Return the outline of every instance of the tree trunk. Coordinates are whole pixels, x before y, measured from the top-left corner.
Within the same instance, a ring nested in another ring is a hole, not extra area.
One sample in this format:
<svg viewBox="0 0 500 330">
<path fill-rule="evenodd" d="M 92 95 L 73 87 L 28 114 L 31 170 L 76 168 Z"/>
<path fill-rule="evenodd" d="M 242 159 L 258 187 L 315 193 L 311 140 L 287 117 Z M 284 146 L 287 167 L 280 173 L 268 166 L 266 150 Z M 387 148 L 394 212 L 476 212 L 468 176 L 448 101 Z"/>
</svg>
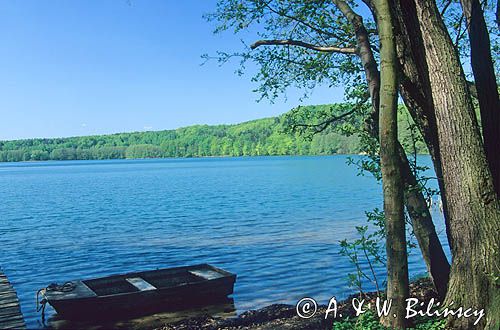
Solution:
<svg viewBox="0 0 500 330">
<path fill-rule="evenodd" d="M 491 172 L 493 177 L 493 181 L 497 195 L 500 196 L 500 103 L 493 63 L 491 53 L 489 35 L 481 6 L 479 0 L 461 0 L 463 11 L 466 18 L 470 43 L 471 55 L 471 65 L 474 76 L 480 110 L 482 130 L 485 150 Z"/>
<path fill-rule="evenodd" d="M 498 275 L 500 243 L 500 205 L 495 192 L 491 173 L 489 169 L 471 99 L 462 68 L 450 37 L 440 16 L 435 2 L 431 0 L 417 0 L 415 4 L 423 39 L 431 89 L 435 107 L 444 182 L 450 220 L 451 249 L 453 257 L 446 303 L 476 309 L 485 309 L 486 319 L 482 319 L 479 326 L 495 328 L 500 322 L 500 290 L 494 279 Z M 457 318 L 449 317 L 448 326 L 453 328 L 468 329 L 473 327 L 473 318 Z"/>
<path fill-rule="evenodd" d="M 406 325 L 405 310 L 406 300 L 409 295 L 409 288 L 406 238 L 403 199 L 404 194 L 397 134 L 397 61 L 389 0 L 375 0 L 381 48 L 380 52 L 381 60 L 381 81 L 379 115 L 380 154 L 383 186 L 386 235 L 387 272 L 387 299 L 392 302 L 390 314 L 382 320 L 385 325 L 397 329 L 404 329 Z"/>
<path fill-rule="evenodd" d="M 433 282 L 440 300 L 443 301 L 446 295 L 449 278 L 450 266 L 438 237 L 427 205 L 420 191 L 415 177 L 411 171 L 406 155 L 402 147 L 400 147 L 400 158 L 403 163 L 401 167 L 403 179 L 405 184 L 405 202 L 406 208 L 412 222 L 412 226 L 420 248 L 422 255 L 427 267 L 429 275 Z"/>
<path fill-rule="evenodd" d="M 406 12 L 409 8 L 404 4 L 396 2 L 392 5 L 394 21 L 396 46 L 401 69 L 400 89 L 402 97 L 413 119 L 417 125 L 428 147 L 432 158 L 442 197 L 445 220 L 448 219 L 446 198 L 442 177 L 441 163 L 432 95 L 428 81 L 428 73 L 426 69 L 425 56 L 415 57 L 416 51 L 424 54 L 421 46 L 414 47 L 413 39 L 422 40 L 410 34 L 418 29 L 418 21 L 408 22 L 409 17 Z M 412 222 L 413 229 L 430 276 L 440 299 L 444 300 L 448 285 L 450 266 L 438 237 L 425 199 L 417 184 L 415 176 L 411 169 L 403 148 L 399 145 L 401 160 L 401 169 L 405 185 L 405 205 Z M 369 6 L 375 17 L 375 12 L 371 1 L 363 1 Z"/>
<path fill-rule="evenodd" d="M 398 0 L 393 7 L 395 19 L 394 23 L 398 56 L 401 69 L 400 90 L 404 102 L 425 141 L 432 159 L 440 191 L 447 233 L 449 234 L 449 216 L 444 184 L 442 177 L 442 168 L 434 106 L 428 75 L 429 75 L 419 29 L 419 24 L 415 17 L 416 9 L 410 2 L 403 0 Z M 413 223 L 414 231 L 423 230 L 426 234 L 416 235 L 419 245 L 427 245 L 426 251 L 431 251 L 423 258 L 427 260 L 427 266 L 441 302 L 446 295 L 449 277 L 450 266 L 436 233 L 433 223 L 425 220 L 430 216 L 423 216 L 423 220 Z M 415 213 L 414 217 L 421 216 L 422 212 L 429 212 L 426 205 L 416 198 L 410 205 L 414 207 L 407 207 L 409 213 Z M 408 179 L 410 183 L 410 189 L 416 187 L 416 180 L 410 180 L 413 176 Z"/>
</svg>

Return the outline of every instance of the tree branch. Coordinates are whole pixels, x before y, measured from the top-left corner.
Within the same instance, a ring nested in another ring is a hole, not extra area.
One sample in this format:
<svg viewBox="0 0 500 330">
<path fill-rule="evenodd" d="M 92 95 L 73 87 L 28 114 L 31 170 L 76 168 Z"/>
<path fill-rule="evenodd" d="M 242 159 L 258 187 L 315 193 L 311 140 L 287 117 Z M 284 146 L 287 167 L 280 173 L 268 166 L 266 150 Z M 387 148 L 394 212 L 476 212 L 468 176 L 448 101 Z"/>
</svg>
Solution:
<svg viewBox="0 0 500 330">
<path fill-rule="evenodd" d="M 378 135 L 378 116 L 379 100 L 380 74 L 377 63 L 374 57 L 368 33 L 364 25 L 362 17 L 356 13 L 346 1 L 342 0 L 331 0 L 350 22 L 354 28 L 357 41 L 357 45 L 359 50 L 358 54 L 365 70 L 365 74 L 369 89 L 373 111 L 366 123 L 369 131 L 373 133 L 374 137 Z M 371 8 L 371 0 L 362 0 Z"/>
<path fill-rule="evenodd" d="M 302 47 L 310 49 L 321 52 L 333 53 L 352 54 L 357 54 L 357 48 L 350 48 L 330 46 L 323 46 L 315 45 L 301 41 L 297 40 L 289 39 L 275 39 L 273 40 L 259 40 L 254 43 L 250 47 L 251 49 L 255 49 L 260 46 L 271 45 L 290 45 Z"/>
<path fill-rule="evenodd" d="M 465 28 L 462 32 L 462 23 L 464 19 L 464 14 L 462 13 L 458 23 L 458 29 L 455 42 L 454 45 L 457 50 L 459 45 L 460 40 L 464 37 L 465 34 L 468 29 L 468 24 L 466 21 L 466 30 Z"/>
<path fill-rule="evenodd" d="M 283 11 L 276 10 L 274 9 L 268 3 L 264 5 L 273 13 L 283 17 L 287 18 L 305 26 L 318 33 L 320 37 L 320 38 L 324 40 L 323 35 L 325 35 L 329 37 L 333 37 L 342 41 L 346 42 L 349 41 L 332 32 L 326 31 L 314 26 L 310 23 L 306 21 L 293 16 L 287 14 Z"/>
<path fill-rule="evenodd" d="M 440 13 L 441 17 L 444 17 L 444 15 L 446 12 L 446 11 L 451 4 L 452 2 L 452 0 L 448 0 L 447 2 L 442 9 Z"/>
<path fill-rule="evenodd" d="M 478 95 L 477 90 L 475 83 L 470 81 L 466 81 L 468 87 L 471 94 L 474 98 L 478 99 Z"/>
<path fill-rule="evenodd" d="M 323 131 L 330 125 L 340 120 L 353 114 L 358 110 L 357 107 L 356 107 L 351 110 L 347 112 L 340 115 L 330 117 L 330 118 L 320 123 L 316 124 L 312 124 L 296 123 L 291 125 L 292 127 L 292 131 L 296 131 L 298 127 L 308 128 L 312 128 L 314 129 L 314 133 L 312 134 L 316 134 L 319 133 Z"/>
</svg>

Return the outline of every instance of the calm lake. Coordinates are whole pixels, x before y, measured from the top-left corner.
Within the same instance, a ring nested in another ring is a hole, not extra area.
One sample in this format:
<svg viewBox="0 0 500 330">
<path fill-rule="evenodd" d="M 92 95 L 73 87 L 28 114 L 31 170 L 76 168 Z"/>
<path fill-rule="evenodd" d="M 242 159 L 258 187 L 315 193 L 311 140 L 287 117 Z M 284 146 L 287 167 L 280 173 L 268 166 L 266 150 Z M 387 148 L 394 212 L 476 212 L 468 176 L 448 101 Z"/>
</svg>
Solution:
<svg viewBox="0 0 500 330">
<path fill-rule="evenodd" d="M 355 269 L 345 257 L 339 256 L 339 240 L 356 237 L 354 226 L 365 224 L 365 211 L 383 207 L 381 187 L 372 176 L 357 176 L 358 168 L 346 164 L 346 156 L 322 157 L 274 157 L 45 162 L 35 163 L 0 163 L 0 265 L 13 284 L 19 295 L 23 313 L 30 328 L 43 327 L 35 310 L 35 292 L 53 282 L 63 282 L 73 279 L 99 277 L 109 274 L 203 263 L 210 263 L 236 273 L 238 277 L 235 287 L 234 304 L 238 312 L 275 303 L 296 303 L 301 297 L 310 296 L 325 304 L 332 295 L 342 299 L 353 291 L 347 284 L 346 276 Z M 409 255 L 412 276 L 426 272 L 417 248 Z M 436 215 L 438 231 L 447 249 L 441 217 Z M 422 163 L 430 164 L 429 157 L 422 157 Z"/>
</svg>

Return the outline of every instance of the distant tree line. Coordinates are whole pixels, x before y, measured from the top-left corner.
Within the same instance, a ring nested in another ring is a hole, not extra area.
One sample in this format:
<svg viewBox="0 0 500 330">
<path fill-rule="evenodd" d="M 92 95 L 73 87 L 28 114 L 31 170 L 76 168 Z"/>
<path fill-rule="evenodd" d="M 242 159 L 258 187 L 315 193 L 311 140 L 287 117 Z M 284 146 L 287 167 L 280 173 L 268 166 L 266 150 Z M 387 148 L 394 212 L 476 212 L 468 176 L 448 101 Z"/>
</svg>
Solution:
<svg viewBox="0 0 500 330">
<path fill-rule="evenodd" d="M 61 138 L 30 139 L 6 141 L 0 141 L 0 162 L 59 160 L 88 160 L 187 157 L 232 156 L 302 155 L 356 154 L 360 152 L 358 135 L 347 136 L 331 128 L 309 139 L 298 134 L 284 133 L 283 127 L 285 115 L 278 117 L 261 119 L 233 125 L 196 125 L 172 130 L 124 133 L 105 135 Z M 302 107 L 313 112 L 332 105 Z M 425 148 L 422 143 L 418 152 L 425 152 Z"/>
</svg>

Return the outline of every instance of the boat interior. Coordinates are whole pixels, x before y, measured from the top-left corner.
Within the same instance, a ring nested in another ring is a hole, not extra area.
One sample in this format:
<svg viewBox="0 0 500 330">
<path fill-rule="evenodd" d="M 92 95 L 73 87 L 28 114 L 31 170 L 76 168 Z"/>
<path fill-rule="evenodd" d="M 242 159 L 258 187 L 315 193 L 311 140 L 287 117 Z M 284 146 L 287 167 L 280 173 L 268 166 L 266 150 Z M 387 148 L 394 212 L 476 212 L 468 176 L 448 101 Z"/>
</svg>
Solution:
<svg viewBox="0 0 500 330">
<path fill-rule="evenodd" d="M 167 269 L 120 275 L 97 279 L 87 280 L 81 281 L 98 296 L 106 296 L 110 295 L 169 288 L 185 284 L 190 284 L 224 277 L 225 275 L 213 268 L 209 267 L 202 267 L 190 269 Z"/>
</svg>

